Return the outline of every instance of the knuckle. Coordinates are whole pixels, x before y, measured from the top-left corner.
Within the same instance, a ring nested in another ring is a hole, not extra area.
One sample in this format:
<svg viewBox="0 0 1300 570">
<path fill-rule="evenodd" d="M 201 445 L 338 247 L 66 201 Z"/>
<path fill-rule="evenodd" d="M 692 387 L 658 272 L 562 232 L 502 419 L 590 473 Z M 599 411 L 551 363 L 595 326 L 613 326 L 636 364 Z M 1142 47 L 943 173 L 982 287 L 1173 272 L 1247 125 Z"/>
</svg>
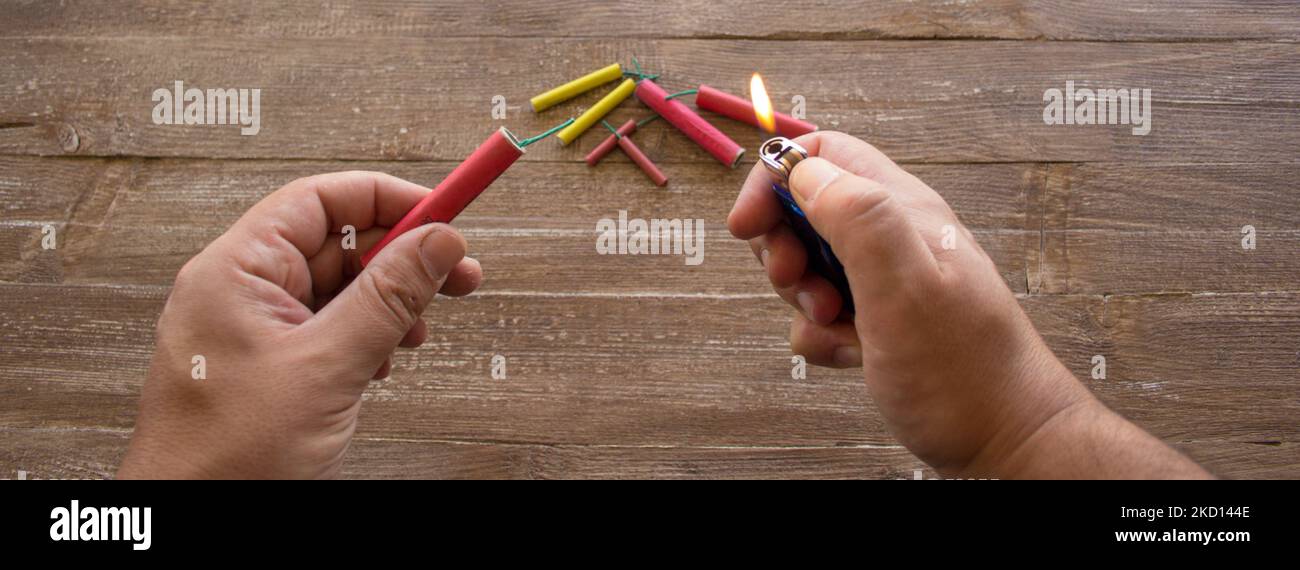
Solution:
<svg viewBox="0 0 1300 570">
<path fill-rule="evenodd" d="M 359 169 L 352 169 L 335 173 L 329 176 L 331 180 L 336 180 L 342 182 L 354 182 L 365 181 L 371 183 L 381 175 L 377 172 Z"/>
<path fill-rule="evenodd" d="M 815 324 L 800 316 L 796 315 L 792 321 L 789 334 L 790 348 L 792 353 L 804 357 L 808 362 L 819 365 L 823 364 L 826 360 L 826 346 L 818 332 Z"/>
<path fill-rule="evenodd" d="M 847 214 L 847 219 L 852 223 L 869 223 L 892 212 L 896 205 L 893 195 L 881 185 L 873 183 L 860 183 L 841 180 L 833 183 L 846 186 L 835 194 L 841 197 L 840 209 Z"/>
<path fill-rule="evenodd" d="M 834 241 L 852 240 L 854 235 L 863 228 L 879 222 L 897 213 L 898 203 L 892 193 L 879 184 L 859 179 L 847 180 L 842 176 L 840 180 L 832 182 L 814 204 L 828 228 L 828 239 Z"/>
<path fill-rule="evenodd" d="M 282 190 L 295 193 L 313 193 L 324 187 L 346 180 L 372 176 L 372 172 L 354 169 L 350 170 L 315 174 L 299 177 L 282 187 Z"/>
<path fill-rule="evenodd" d="M 408 280 L 390 271 L 375 267 L 361 273 L 358 285 L 363 288 L 364 297 L 373 300 L 380 312 L 388 316 L 394 324 L 404 329 L 410 329 L 424 309 L 418 297 L 419 289 Z"/>
<path fill-rule="evenodd" d="M 289 191 L 300 191 L 314 187 L 318 182 L 324 178 L 328 174 L 314 174 L 299 177 L 284 185 L 280 190 Z"/>
<path fill-rule="evenodd" d="M 175 281 L 176 285 L 186 284 L 194 281 L 197 277 L 199 271 L 197 257 L 190 259 L 181 267 L 176 276 Z"/>
<path fill-rule="evenodd" d="M 172 287 L 168 296 L 169 302 L 175 298 L 203 297 L 203 291 L 210 289 L 210 285 L 213 281 L 211 273 L 218 270 L 210 267 L 202 261 L 203 253 L 189 260 L 179 269 L 174 279 Z"/>
<path fill-rule="evenodd" d="M 793 353 L 801 356 L 808 357 L 810 352 L 810 344 L 807 340 L 807 322 L 797 317 L 792 320 L 789 333 L 790 348 Z"/>
</svg>

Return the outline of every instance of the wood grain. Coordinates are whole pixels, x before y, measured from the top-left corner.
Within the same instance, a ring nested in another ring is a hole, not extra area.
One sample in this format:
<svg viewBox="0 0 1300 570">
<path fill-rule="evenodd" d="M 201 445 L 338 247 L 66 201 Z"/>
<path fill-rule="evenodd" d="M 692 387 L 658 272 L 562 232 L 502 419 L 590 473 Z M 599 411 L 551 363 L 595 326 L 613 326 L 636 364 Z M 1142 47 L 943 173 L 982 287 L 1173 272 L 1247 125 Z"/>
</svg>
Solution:
<svg viewBox="0 0 1300 570">
<path fill-rule="evenodd" d="M 942 194 L 976 235 L 1014 292 L 1103 294 L 1124 293 L 1295 291 L 1300 262 L 1293 254 L 1298 239 L 1293 212 L 1300 208 L 1300 194 L 1288 190 L 1300 171 L 1296 164 L 1153 165 L 1134 163 L 1072 165 L 1004 164 L 905 165 Z M 649 188 L 626 158 L 613 157 L 596 169 L 566 162 L 519 165 L 476 201 L 456 223 L 469 239 L 471 251 L 488 269 L 485 291 L 674 294 L 765 294 L 769 289 L 747 246 L 731 238 L 723 223 L 746 171 L 720 172 L 716 165 L 683 163 L 670 167 L 674 182 L 665 190 Z M 0 185 L 14 200 L 14 219 L 0 211 L 1 280 L 20 282 L 169 285 L 179 267 L 265 195 L 293 179 L 315 173 L 357 168 L 389 171 L 398 176 L 431 184 L 450 171 L 451 163 L 391 162 L 141 160 L 51 160 L 29 157 L 0 157 Z M 705 219 L 705 263 L 692 267 L 680 256 L 603 256 L 594 250 L 596 220 L 617 217 L 621 209 L 631 217 Z M 57 251 L 41 250 L 39 239 L 43 224 L 53 222 L 62 237 Z M 1240 227 L 1250 224 L 1258 230 L 1256 250 L 1242 250 Z"/>
<path fill-rule="evenodd" d="M 1294 39 L 1300 32 L 1300 19 L 1292 2 L 1249 0 L 991 0 L 976 2 L 909 0 L 772 3 L 753 14 L 752 3 L 736 0 L 702 3 L 685 0 L 587 2 L 576 0 L 553 0 L 545 3 L 493 0 L 476 2 L 375 0 L 325 5 L 305 0 L 266 3 L 249 0 L 196 4 L 179 0 L 84 0 L 58 2 L 25 2 L 9 8 L 0 36 L 161 36 L 220 37 L 243 36 L 299 38 L 394 37 L 409 39 L 508 37 L 645 37 L 803 39 L 954 38 L 1149 40 Z"/>
<path fill-rule="evenodd" d="M 1300 195 L 1294 183 L 1300 171 L 1295 164 L 1244 164 L 1191 164 L 1110 166 L 1097 164 L 1051 166 L 1042 185 L 1045 212 L 1042 271 L 1030 277 L 1035 293 L 1107 292 L 1112 293 L 1230 291 L 1296 291 L 1300 273 L 1300 225 L 1295 212 L 1300 211 Z M 1256 237 L 1254 250 L 1243 249 L 1243 230 L 1247 225 L 1254 229 Z"/>
<path fill-rule="evenodd" d="M 634 55 L 671 91 L 708 84 L 743 95 L 751 71 L 765 73 L 779 109 L 805 96 L 809 120 L 871 141 L 937 190 L 970 227 L 1055 353 L 1109 405 L 1226 478 L 1293 478 L 1300 474 L 1297 434 L 1300 411 L 1300 195 L 1293 182 L 1300 176 L 1300 12 L 1291 0 L 888 0 L 754 5 L 736 0 L 635 2 L 282 1 L 71 0 L 7 3 L 0 19 L 0 421 L 0 478 L 110 478 L 124 450 L 153 342 L 153 326 L 177 269 L 257 201 L 293 178 L 321 172 L 370 168 L 432 185 L 498 126 L 534 134 L 595 103 L 601 89 L 537 116 L 524 100 L 568 78 Z M 480 294 L 435 303 L 430 343 L 398 355 L 391 380 L 371 385 L 344 475 L 350 478 L 911 478 L 936 476 L 891 437 L 856 373 L 812 369 L 807 380 L 791 380 L 787 309 L 773 294 L 747 247 L 729 236 L 722 224 L 753 157 L 736 170 L 725 169 L 660 120 L 634 135 L 671 181 L 657 190 L 618 152 L 591 170 L 580 159 L 601 137 L 590 134 L 569 147 L 543 140 L 456 221 L 488 275 Z M 693 268 L 674 256 L 600 256 L 594 251 L 595 223 L 621 210 L 636 218 L 703 218 L 707 229 L 704 264 Z M 240 137 L 238 127 L 154 125 L 150 94 L 177 79 L 194 88 L 262 88 L 262 133 Z M 1135 137 L 1127 126 L 1047 126 L 1042 121 L 1043 93 L 1070 81 L 1085 87 L 1152 89 L 1153 133 Z M 705 115 L 746 148 L 762 140 L 753 127 Z M 631 100 L 610 116 L 614 123 L 648 114 Z M 491 380 L 490 361 L 506 355 L 508 378 Z M 507 120 L 491 118 L 492 96 L 507 97 Z M 1106 379 L 1089 378 L 1094 356 L 1106 357 Z M 1256 228 L 1256 249 L 1241 249 L 1241 228 Z M 57 232 L 57 249 L 40 247 L 47 226 Z"/>
<path fill-rule="evenodd" d="M 461 442 L 376 440 L 362 437 L 353 440 L 342 476 L 353 479 L 415 479 L 438 478 L 519 479 L 711 478 L 723 479 L 816 478 L 938 479 L 938 474 L 899 447 L 794 447 L 768 448 L 569 446 Z M 54 430 L 0 429 L 0 479 L 111 479 L 124 452 L 129 434 L 121 431 L 93 430 L 62 431 Z M 1217 442 L 1190 442 L 1176 446 L 1218 475 L 1227 478 L 1283 479 L 1293 477 L 1296 443 L 1258 445 Z"/>
<path fill-rule="evenodd" d="M 770 290 L 747 245 L 729 236 L 724 221 L 746 172 L 719 172 L 716 165 L 682 163 L 673 167 L 673 182 L 667 190 L 646 186 L 637 170 L 620 155 L 592 170 L 581 164 L 538 163 L 519 166 L 473 204 L 456 222 L 470 241 L 470 252 L 488 268 L 487 290 L 544 292 L 624 292 L 678 294 L 766 294 Z M 42 250 L 37 240 L 41 228 L 31 223 L 13 228 L 12 255 L 0 259 L 0 277 L 11 281 L 169 285 L 179 267 L 259 200 L 287 181 L 314 173 L 360 168 L 382 170 L 431 184 L 451 170 L 449 163 L 395 163 L 243 161 L 215 167 L 212 162 L 185 160 L 78 162 L 84 179 L 99 181 L 97 186 L 52 202 L 43 216 L 68 226 L 57 251 Z M 1026 220 L 1028 165 L 919 168 L 940 186 L 1002 268 L 1013 290 L 1024 291 L 1027 265 L 1020 260 L 1027 243 L 1038 244 L 1037 223 Z M 617 219 L 621 209 L 631 218 L 704 219 L 706 226 L 703 264 L 688 267 L 683 256 L 601 256 L 595 249 L 597 219 Z M 41 171 L 23 167 L 48 162 L 42 158 L 0 158 L 0 163 L 14 166 L 0 176 L 9 187 L 37 193 L 48 178 Z"/>
<path fill-rule="evenodd" d="M 807 380 L 792 380 L 787 338 L 789 309 L 773 297 L 662 297 L 651 299 L 618 295 L 526 295 L 502 293 L 439 301 L 431 309 L 430 340 L 422 349 L 399 352 L 390 381 L 371 385 L 358 433 L 366 437 L 595 445 L 780 445 L 893 444 L 855 372 L 812 370 Z M 1108 379 L 1087 381 L 1103 400 L 1158 435 L 1175 440 L 1289 441 L 1297 435 L 1300 391 L 1293 380 L 1300 369 L 1300 295 L 1034 296 L 1021 301 L 1054 351 L 1080 378 L 1087 378 L 1094 354 L 1107 357 Z M 154 321 L 167 291 L 162 288 L 83 286 L 2 285 L 0 332 L 7 350 L 0 357 L 0 394 L 14 406 L 0 412 L 0 425 L 13 427 L 129 429 L 137 393 L 146 370 Z M 508 380 L 492 381 L 489 362 L 497 354 L 507 357 Z M 215 377 L 221 363 L 208 362 Z"/>
<path fill-rule="evenodd" d="M 787 108 L 796 93 L 806 98 L 808 118 L 824 127 L 865 137 L 895 159 L 908 162 L 1292 161 L 1300 144 L 1300 114 L 1295 113 L 1300 72 L 1300 45 L 1283 43 L 1142 44 L 988 41 L 930 41 L 572 40 L 494 39 L 477 42 L 441 38 L 417 43 L 385 38 L 277 39 L 166 38 L 0 39 L 0 124 L 0 154 L 248 158 L 460 160 L 482 141 L 465 133 L 488 133 L 503 124 L 520 133 L 537 133 L 590 105 L 604 93 L 598 89 L 539 116 L 526 110 L 525 99 L 569 77 L 636 55 L 673 90 L 707 83 L 740 94 L 753 70 L 768 76 L 778 107 Z M 1068 80 L 1081 86 L 1152 89 L 1152 133 L 1134 137 L 1131 127 L 1046 125 L 1043 121 L 1043 92 L 1050 88 L 1064 89 Z M 260 134 L 245 137 L 232 125 L 154 125 L 151 93 L 178 80 L 197 88 L 262 88 Z M 660 163 L 713 161 L 672 127 L 656 121 L 637 134 L 638 144 Z M 589 135 L 566 147 L 551 140 L 532 146 L 522 160 L 577 162 L 600 138 Z M 755 147 L 761 139 L 753 127 L 714 117 L 716 124 L 744 146 Z M 649 114 L 637 101 L 627 101 L 610 117 L 615 123 Z M 491 119 L 491 99 L 498 94 L 516 107 L 504 122 Z"/>
</svg>

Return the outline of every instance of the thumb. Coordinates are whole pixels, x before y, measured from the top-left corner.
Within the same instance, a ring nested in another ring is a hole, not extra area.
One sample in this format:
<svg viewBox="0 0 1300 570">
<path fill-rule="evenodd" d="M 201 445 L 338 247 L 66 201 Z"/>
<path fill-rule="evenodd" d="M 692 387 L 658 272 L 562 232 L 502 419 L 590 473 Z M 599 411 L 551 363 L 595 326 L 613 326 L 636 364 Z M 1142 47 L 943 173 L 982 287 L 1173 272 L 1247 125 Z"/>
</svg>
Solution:
<svg viewBox="0 0 1300 570">
<path fill-rule="evenodd" d="M 365 369 L 367 377 L 383 363 L 413 326 L 440 289 L 447 276 L 465 255 L 466 243 L 456 230 L 445 224 L 429 224 L 407 232 L 388 244 L 343 291 L 326 305 L 316 316 L 323 330 L 321 335 L 338 348 L 333 352 Z"/>
<path fill-rule="evenodd" d="M 911 287 L 939 274 L 937 262 L 919 233 L 913 226 L 899 200 L 890 190 L 876 181 L 853 174 L 820 157 L 810 157 L 796 164 L 790 177 L 791 193 L 813 227 L 828 243 L 843 265 L 856 301 L 860 302 L 895 293 L 905 292 Z"/>
</svg>

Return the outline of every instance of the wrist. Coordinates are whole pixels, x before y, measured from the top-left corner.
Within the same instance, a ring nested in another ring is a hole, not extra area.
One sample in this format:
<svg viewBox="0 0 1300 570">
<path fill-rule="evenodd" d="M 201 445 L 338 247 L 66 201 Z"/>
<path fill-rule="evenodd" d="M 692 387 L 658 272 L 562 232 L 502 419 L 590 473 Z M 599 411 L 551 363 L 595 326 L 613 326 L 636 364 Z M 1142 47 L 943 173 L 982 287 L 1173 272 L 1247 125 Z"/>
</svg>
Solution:
<svg viewBox="0 0 1300 570">
<path fill-rule="evenodd" d="M 958 475 L 963 477 L 1011 479 L 1041 476 L 1039 472 L 1044 463 L 1051 463 L 1073 433 L 1102 415 L 1110 413 L 1041 342 L 1029 352 L 1020 366 L 1012 368 L 1019 371 L 1008 383 L 1004 395 L 1005 405 L 996 425 L 979 451 Z"/>
<path fill-rule="evenodd" d="M 120 480 L 145 479 L 199 479 L 204 478 L 201 472 L 190 463 L 172 455 L 141 450 L 134 441 L 122 461 L 115 477 Z"/>
<path fill-rule="evenodd" d="M 1043 418 L 1018 441 L 1008 447 L 1008 452 L 1003 455 L 994 467 L 998 477 L 1004 479 L 1028 479 L 1057 478 L 1068 475 L 1068 469 L 1061 469 L 1073 447 L 1082 444 L 1092 427 L 1112 413 L 1094 397 L 1087 395 L 1065 403 Z"/>
<path fill-rule="evenodd" d="M 970 478 L 1029 479 L 1102 478 L 1150 479 L 1181 478 L 1210 478 L 1214 477 L 1191 460 L 1105 406 L 1053 358 L 1057 371 L 1050 380 L 1038 382 L 1037 398 L 1027 398 L 1018 415 L 997 430 L 999 437 L 991 440 L 958 476 Z"/>
<path fill-rule="evenodd" d="M 166 441 L 167 438 L 158 438 L 137 426 L 136 432 L 133 436 L 115 477 L 120 480 L 133 479 L 208 479 L 219 475 L 202 467 L 202 458 L 188 455 L 184 450 L 188 448 L 206 446 L 188 446 Z"/>
</svg>

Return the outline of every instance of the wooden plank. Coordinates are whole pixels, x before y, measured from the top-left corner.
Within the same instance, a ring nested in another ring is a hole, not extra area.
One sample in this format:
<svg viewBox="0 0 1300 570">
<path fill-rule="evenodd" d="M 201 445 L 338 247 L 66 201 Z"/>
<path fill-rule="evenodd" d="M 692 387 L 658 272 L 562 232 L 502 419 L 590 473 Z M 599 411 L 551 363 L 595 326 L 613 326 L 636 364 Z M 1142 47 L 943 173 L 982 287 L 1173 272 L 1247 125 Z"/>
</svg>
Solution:
<svg viewBox="0 0 1300 570">
<path fill-rule="evenodd" d="M 75 479 L 107 479 L 113 476 L 129 441 L 129 432 L 97 430 L 53 430 L 0 428 L 0 480 Z"/>
<path fill-rule="evenodd" d="M 1300 228 L 1296 225 L 1294 212 L 1300 209 L 1300 193 L 1293 191 L 1300 164 L 1257 164 L 1085 165 L 1057 165 L 1044 185 L 1046 205 L 1043 272 L 1032 277 L 1042 285 L 1033 291 L 1046 293 L 1237 292 L 1295 290 L 1300 270 L 1300 259 L 1293 254 L 1300 248 Z M 1243 249 L 1243 228 L 1249 225 L 1256 231 L 1255 250 Z"/>
<path fill-rule="evenodd" d="M 516 295 L 503 293 L 440 301 L 430 309 L 431 342 L 417 351 L 399 351 L 391 380 L 371 386 L 359 434 L 377 438 L 636 445 L 820 445 L 893 443 L 855 372 L 814 369 L 806 380 L 791 380 L 787 337 L 789 310 L 774 297 L 642 297 L 618 295 Z M 1300 294 L 1124 297 L 1033 296 L 1021 300 L 1050 346 L 1079 377 L 1087 378 L 1094 354 L 1107 357 L 1108 379 L 1088 381 L 1103 400 L 1160 436 L 1181 440 L 1288 441 L 1297 435 L 1296 415 L 1300 410 L 1294 383 L 1298 366 Z M 136 394 L 147 367 L 154 321 L 167 291 L 161 288 L 0 285 L 0 338 L 7 350 L 0 357 L 0 396 L 13 404 L 0 412 L 0 425 L 14 427 L 127 429 L 132 425 Z M 490 361 L 497 354 L 507 357 L 507 380 L 491 380 Z"/>
<path fill-rule="evenodd" d="M 100 159 L 52 160 L 34 160 L 28 157 L 0 156 L 0 216 L 0 221 L 24 221 L 38 223 L 56 223 L 66 221 L 70 218 L 76 205 L 89 189 L 95 186 L 96 180 L 104 171 L 107 161 Z"/>
<path fill-rule="evenodd" d="M 1249 0 L 1091 0 L 1085 3 L 1074 0 L 1030 0 L 1016 5 L 1028 28 L 1037 31 L 1039 39 L 1098 39 L 1125 41 L 1148 39 L 1168 41 L 1178 40 L 1275 39 L 1284 40 L 1294 38 L 1300 30 L 1293 4 L 1286 1 L 1257 2 Z"/>
<path fill-rule="evenodd" d="M 634 215 L 650 214 L 663 218 L 704 218 L 709 223 L 723 223 L 751 166 L 727 172 L 704 164 L 676 164 L 663 168 L 672 177 L 668 188 L 654 188 L 624 156 L 616 153 L 594 168 L 572 163 L 539 163 L 522 165 L 502 176 L 457 219 L 480 227 L 531 229 L 594 229 L 595 221 L 625 208 Z M 129 176 L 116 176 L 117 185 L 108 191 L 114 210 L 84 208 L 79 222 L 85 225 L 112 225 L 138 229 L 165 224 L 203 228 L 226 228 L 267 194 L 297 178 L 322 173 L 357 169 L 385 172 L 432 187 L 455 167 L 451 162 L 368 161 L 223 161 L 176 159 L 158 159 L 145 162 Z M 1026 203 L 1039 167 L 1031 164 L 916 165 L 905 167 L 930 184 L 947 199 L 968 227 L 978 230 L 1037 229 L 1038 220 L 1027 221 Z M 41 192 L 44 176 L 31 166 L 60 161 L 30 157 L 8 157 L 13 169 L 0 172 L 0 180 L 14 188 L 12 194 Z M 12 219 L 27 220 L 37 217 L 21 212 Z M 92 177 L 104 178 L 96 165 Z"/>
<path fill-rule="evenodd" d="M 412 39 L 491 36 L 560 38 L 583 37 L 750 37 L 776 39 L 977 38 L 1147 40 L 1293 39 L 1300 34 L 1300 21 L 1291 2 L 1247 0 L 1119 0 L 1080 2 L 1069 0 L 992 0 L 970 3 L 935 0 L 901 0 L 768 4 L 758 13 L 750 13 L 751 4 L 737 0 L 701 3 L 684 0 L 664 0 L 650 3 L 624 0 L 596 3 L 568 0 L 534 3 L 493 1 L 473 2 L 411 2 L 370 0 L 325 6 L 304 0 L 265 3 L 249 0 L 198 5 L 177 0 L 100 0 L 75 2 L 31 2 L 10 7 L 0 35 L 11 37 L 60 35 L 148 37 L 152 36 L 225 37 L 238 36 L 304 38 L 394 37 Z"/>
<path fill-rule="evenodd" d="M 1070 165 L 995 164 L 975 165 L 906 165 L 945 196 L 993 258 L 1013 291 L 1043 293 L 1240 292 L 1294 290 L 1300 260 L 1291 255 L 1299 238 L 1288 215 L 1300 207 L 1300 194 L 1286 190 L 1300 171 L 1297 164 L 1213 164 L 1205 165 L 1117 163 Z M 763 294 L 768 288 L 745 245 L 731 239 L 722 225 L 745 171 L 718 173 L 709 165 L 680 163 L 671 167 L 673 182 L 667 190 L 651 189 L 627 160 L 618 155 L 594 170 L 575 164 L 540 163 L 525 165 L 503 177 L 456 221 L 469 238 L 472 253 L 488 268 L 487 291 Z M 9 244 L 0 258 L 0 281 L 169 285 L 179 267 L 261 198 L 289 180 L 314 173 L 356 168 L 379 170 L 431 184 L 449 172 L 451 163 L 154 160 L 60 161 L 68 179 L 54 182 L 61 192 L 46 195 L 46 159 L 10 156 L 0 179 L 14 205 L 15 219 L 0 211 L 0 243 Z M 699 267 L 686 266 L 682 256 L 601 256 L 594 251 L 596 220 L 617 217 L 620 209 L 631 217 L 705 219 L 705 262 Z M 57 252 L 40 249 L 41 225 L 54 221 L 62 244 Z M 1257 228 L 1257 249 L 1242 250 L 1240 228 L 1248 223 Z M 74 220 L 64 232 L 62 217 Z"/>
<path fill-rule="evenodd" d="M 96 232 L 111 208 L 119 190 L 130 186 L 130 176 L 136 169 L 139 161 L 123 160 L 108 161 L 99 159 L 45 160 L 22 157 L 0 157 L 0 198 L 6 206 L 0 212 L 0 281 L 35 282 L 62 282 L 64 278 L 62 252 L 77 241 L 71 239 L 87 219 L 91 219 Z M 47 238 L 53 241 L 53 249 L 47 248 Z"/>
<path fill-rule="evenodd" d="M 1300 476 L 1300 445 L 1294 442 L 1271 444 L 1247 444 L 1208 442 L 1194 442 L 1175 446 L 1220 477 L 1235 479 L 1294 479 Z"/>
<path fill-rule="evenodd" d="M 524 441 L 676 442 L 677 433 L 688 439 L 748 445 L 750 432 L 767 432 L 756 441 L 788 442 L 787 429 L 824 441 L 836 441 L 874 423 L 876 433 L 884 433 L 879 421 L 844 412 L 865 409 L 865 392 L 855 375 L 814 372 L 807 381 L 790 381 L 790 356 L 784 339 L 789 317 L 772 299 L 747 300 L 748 322 L 768 324 L 736 332 L 724 316 L 733 314 L 739 301 L 725 298 L 691 298 L 662 302 L 663 311 L 646 312 L 644 299 L 518 297 L 485 295 L 473 301 L 449 299 L 424 355 L 406 354 L 395 382 L 377 386 L 365 396 L 370 403 L 361 429 L 379 437 L 427 437 L 449 433 L 474 434 L 469 439 Z M 123 429 L 131 425 L 135 398 L 148 361 L 153 324 L 166 293 L 165 289 L 4 286 L 4 352 L 0 357 L 1 391 L 15 404 L 0 413 L 0 424 L 30 427 L 97 426 Z M 487 365 L 497 352 L 508 356 L 511 382 L 492 382 Z M 415 415 L 394 421 L 393 408 Z M 841 433 L 823 432 L 831 421 Z M 422 412 L 412 408 L 440 401 Z M 519 413 L 521 421 L 501 421 Z M 424 432 L 431 422 L 443 426 Z"/>
<path fill-rule="evenodd" d="M 1300 229 L 1258 229 L 1256 250 L 1242 249 L 1242 233 L 1238 227 L 1217 230 L 1152 232 L 1106 231 L 1079 231 L 1047 234 L 1046 264 L 1054 269 L 1043 282 L 1040 292 L 1051 293 L 1101 292 L 1112 293 L 1168 293 L 1296 291 L 1300 276 L 1300 261 L 1295 254 L 1300 248 Z"/>
<path fill-rule="evenodd" d="M 622 447 L 557 446 L 533 449 L 530 478 L 591 479 L 757 479 L 789 478 L 844 479 L 909 479 L 915 469 L 929 469 L 920 460 L 900 446 L 880 447 L 813 448 L 802 447 L 776 448 L 733 447 L 723 448 L 661 447 L 632 448 Z"/>
<path fill-rule="evenodd" d="M 933 472 L 902 447 L 807 448 L 761 448 L 741 447 L 719 448 L 677 447 L 560 446 L 457 442 L 376 440 L 358 437 L 351 444 L 342 477 L 356 479 L 473 478 L 479 479 L 678 478 L 706 479 L 795 478 L 870 478 L 891 479 L 912 478 L 918 468 L 933 478 Z M 94 430 L 26 430 L 0 429 L 0 479 L 103 479 L 113 477 L 129 440 L 129 432 Z"/>
<path fill-rule="evenodd" d="M 355 438 L 350 449 L 343 476 L 350 478 L 454 478 L 498 479 L 529 477 L 530 447 L 448 442 L 426 442 L 416 443 L 377 441 Z M 130 432 L 109 430 L 17 429 L 0 428 L 0 479 L 109 479 L 114 477 L 129 442 Z"/>
<path fill-rule="evenodd" d="M 30 283 L 34 282 L 57 283 L 64 281 L 62 258 L 58 255 L 57 246 L 59 236 L 64 234 L 65 224 L 61 222 L 50 223 L 32 222 L 0 222 L 0 281 Z M 47 225 L 53 228 L 56 244 L 56 250 L 45 250 L 43 244 Z"/>
<path fill-rule="evenodd" d="M 1093 164 L 1066 165 L 1053 174 L 1062 176 L 1064 184 L 1051 186 L 1064 195 L 1060 198 L 1068 216 L 1066 227 L 1048 229 L 1143 231 L 1239 230 L 1242 225 L 1251 224 L 1262 230 L 1296 228 L 1295 212 L 1300 209 L 1300 192 L 1296 192 L 1296 180 L 1300 175 L 1300 164 L 1292 161 L 1285 163 L 1259 163 Z"/>
<path fill-rule="evenodd" d="M 1294 112 L 1300 90 L 1300 45 L 1285 43 L 1128 44 L 1071 42 L 938 41 L 805 41 L 590 39 L 545 41 L 501 38 L 472 42 L 442 38 L 415 43 L 397 38 L 301 38 L 288 43 L 258 38 L 0 38 L 0 125 L 0 154 L 177 156 L 231 158 L 460 160 L 480 142 L 478 135 L 504 124 L 521 133 L 536 133 L 591 104 L 604 93 L 599 89 L 540 116 L 526 110 L 527 97 L 597 66 L 636 55 L 673 90 L 706 82 L 742 94 L 751 71 L 765 72 L 780 108 L 789 107 L 793 94 L 806 97 L 808 117 L 825 127 L 864 136 L 898 160 L 916 162 L 1291 161 L 1300 142 L 1300 116 Z M 1129 126 L 1048 126 L 1042 121 L 1044 90 L 1065 87 L 1067 81 L 1091 87 L 1152 89 L 1154 112 L 1151 135 L 1134 137 Z M 154 125 L 152 93 L 179 80 L 198 88 L 261 88 L 260 134 L 244 137 L 234 125 Z M 652 158 L 664 162 L 711 162 L 711 158 L 665 124 L 652 124 L 636 137 Z M 590 134 L 567 148 L 552 140 L 530 147 L 526 161 L 576 161 L 601 138 Z M 719 127 L 749 148 L 761 140 L 753 127 L 714 117 Z M 628 101 L 611 116 L 615 122 L 648 114 L 638 102 Z M 512 109 L 506 121 L 493 120 L 491 99 L 503 95 Z"/>
<path fill-rule="evenodd" d="M 1294 441 L 1300 412 L 1300 304 L 1300 294 L 1205 294 L 1193 295 L 1147 296 L 1112 296 L 1103 304 L 1101 320 L 1106 331 L 1097 353 L 1106 357 L 1107 380 L 1090 380 L 1090 387 L 1115 409 L 1157 434 L 1180 439 L 1201 439 L 1202 430 L 1224 433 L 1254 434 L 1239 441 L 1269 442 Z M 1084 379 L 1088 366 L 1071 366 Z M 1142 398 L 1129 398 L 1123 393 L 1144 392 Z M 1201 427 L 1192 427 L 1189 422 L 1200 422 Z"/>
<path fill-rule="evenodd" d="M 356 479 L 397 479 L 449 478 L 510 479 L 723 478 L 731 479 L 776 478 L 913 479 L 937 479 L 938 475 L 900 447 L 857 447 L 723 448 L 679 447 L 555 446 L 457 442 L 377 440 L 355 437 L 345 463 L 342 477 Z M 0 429 L 0 479 L 104 479 L 113 477 L 127 445 L 129 433 L 97 430 L 48 430 Z M 1219 476 L 1231 478 L 1284 479 L 1297 477 L 1297 443 L 1262 445 L 1226 442 L 1189 442 L 1177 446 Z"/>
<path fill-rule="evenodd" d="M 732 238 L 723 224 L 746 172 L 731 172 L 722 180 L 710 165 L 684 163 L 673 166 L 673 184 L 666 190 L 653 189 L 627 160 L 617 156 L 594 170 L 577 164 L 535 163 L 501 179 L 456 221 L 470 242 L 470 254 L 481 261 L 487 271 L 486 290 L 556 293 L 638 292 L 728 294 L 765 294 L 771 291 L 748 246 Z M 153 160 L 128 176 L 117 176 L 118 187 L 97 192 L 99 208 L 85 206 L 59 251 L 40 251 L 29 245 L 24 252 L 28 264 L 54 265 L 62 282 L 169 285 L 180 266 L 233 223 L 244 211 L 282 183 L 313 173 L 355 168 L 386 169 L 397 175 L 431 184 L 451 170 L 449 163 L 336 163 L 266 162 L 213 163 L 209 161 Z M 1025 210 L 1029 164 L 920 168 L 962 212 L 1015 291 L 1024 291 L 1026 266 L 1021 260 L 1026 242 L 1038 243 L 1037 228 L 1028 233 Z M 703 264 L 687 266 L 685 256 L 642 256 L 600 255 L 595 248 L 598 219 L 617 219 L 621 209 L 631 218 L 704 219 L 706 225 Z M 35 270 L 17 267 L 9 275 L 30 275 Z"/>
</svg>

